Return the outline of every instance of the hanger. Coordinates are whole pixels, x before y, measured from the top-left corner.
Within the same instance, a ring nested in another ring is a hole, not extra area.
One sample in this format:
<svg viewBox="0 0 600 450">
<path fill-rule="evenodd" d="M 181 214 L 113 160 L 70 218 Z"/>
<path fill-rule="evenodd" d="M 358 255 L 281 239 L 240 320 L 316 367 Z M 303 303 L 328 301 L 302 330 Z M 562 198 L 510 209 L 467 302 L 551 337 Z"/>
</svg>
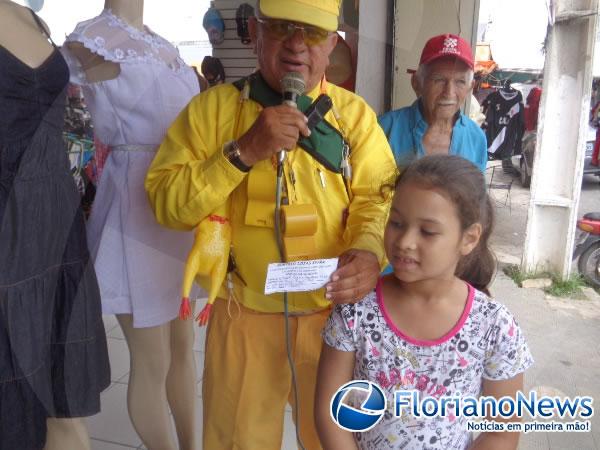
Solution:
<svg viewBox="0 0 600 450">
<path fill-rule="evenodd" d="M 501 90 L 502 90 L 507 93 L 511 93 L 515 92 L 515 90 L 512 86 L 512 83 L 510 79 L 505 79 L 507 80 L 504 80 Z"/>
</svg>

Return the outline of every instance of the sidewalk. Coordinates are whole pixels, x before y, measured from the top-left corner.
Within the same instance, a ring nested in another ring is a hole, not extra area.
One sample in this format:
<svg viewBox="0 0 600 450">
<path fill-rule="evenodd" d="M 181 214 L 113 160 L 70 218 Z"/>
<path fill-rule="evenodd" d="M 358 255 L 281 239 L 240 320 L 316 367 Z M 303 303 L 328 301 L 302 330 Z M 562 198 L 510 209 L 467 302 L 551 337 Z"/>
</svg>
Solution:
<svg viewBox="0 0 600 450">
<path fill-rule="evenodd" d="M 600 399 L 600 298 L 584 300 L 550 298 L 540 289 L 519 289 L 510 278 L 499 272 L 492 288 L 492 295 L 506 305 L 516 317 L 525 334 L 535 361 L 534 366 L 525 373 L 525 391 L 535 390 L 546 395 L 570 396 L 585 395 L 594 397 L 594 408 Z M 552 450 L 591 450 L 600 449 L 600 419 L 597 414 L 591 418 L 591 433 L 578 433 L 536 432 L 521 435 L 519 450 L 545 449 Z"/>
<path fill-rule="evenodd" d="M 516 317 L 524 331 L 535 361 L 534 365 L 525 375 L 525 392 L 534 389 L 544 394 L 563 396 L 588 395 L 594 398 L 594 408 L 600 400 L 600 297 L 590 295 L 591 300 L 549 299 L 543 291 L 536 289 L 520 289 L 500 269 L 492 288 L 492 295 L 506 305 Z M 508 206 L 498 203 L 504 199 L 505 191 L 492 189 L 490 193 L 495 200 L 496 226 L 490 241 L 494 252 L 501 264 L 520 264 L 524 243 L 530 197 L 530 191 L 522 186 L 513 176 L 496 171 L 499 181 L 506 183 L 513 180 Z M 591 450 L 600 449 L 600 418 L 591 417 L 591 433 L 544 433 L 536 432 L 521 435 L 519 450 Z M 596 178 L 587 176 L 583 181 L 578 213 L 578 218 L 587 212 L 600 210 L 600 187 Z"/>
<path fill-rule="evenodd" d="M 508 307 L 516 317 L 524 331 L 536 363 L 526 374 L 525 392 L 534 389 L 543 394 L 564 396 L 588 395 L 600 401 L 600 300 L 549 299 L 540 289 L 520 289 L 500 270 L 492 287 L 492 294 Z M 129 353 L 121 331 L 114 317 L 105 315 L 113 383 L 102 395 L 102 412 L 88 420 L 93 450 L 104 450 L 143 449 L 141 441 L 133 429 L 127 413 L 126 404 L 129 363 Z M 592 429 L 591 433 L 528 433 L 521 436 L 519 450 L 600 450 L 600 418 L 596 416 L 591 419 Z M 206 328 L 196 328 L 196 342 L 194 347 L 198 371 L 197 399 L 198 403 L 198 428 L 202 425 L 201 390 L 201 381 L 204 356 L 203 352 Z M 296 449 L 289 407 L 286 413 L 283 450 Z"/>
</svg>

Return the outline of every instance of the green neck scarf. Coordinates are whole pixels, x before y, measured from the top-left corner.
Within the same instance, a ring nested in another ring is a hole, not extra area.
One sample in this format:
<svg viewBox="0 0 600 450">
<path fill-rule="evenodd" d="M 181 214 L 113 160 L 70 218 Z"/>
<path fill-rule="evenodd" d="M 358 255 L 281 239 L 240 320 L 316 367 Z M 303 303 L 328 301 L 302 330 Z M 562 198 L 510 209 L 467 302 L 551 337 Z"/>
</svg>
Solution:
<svg viewBox="0 0 600 450">
<path fill-rule="evenodd" d="M 321 120 L 311 131 L 311 135 L 308 137 L 301 136 L 298 141 L 298 145 L 329 170 L 337 173 L 341 173 L 341 165 L 343 157 L 344 143 L 343 137 L 335 127 L 325 120 Z M 280 93 L 273 90 L 264 80 L 258 71 L 257 72 L 249 76 L 236 81 L 233 83 L 236 88 L 241 91 L 246 83 L 249 83 L 250 89 L 249 97 L 264 107 L 276 106 L 282 104 L 282 97 Z M 302 112 L 306 111 L 313 101 L 309 96 L 302 95 L 297 98 L 298 109 Z"/>
</svg>

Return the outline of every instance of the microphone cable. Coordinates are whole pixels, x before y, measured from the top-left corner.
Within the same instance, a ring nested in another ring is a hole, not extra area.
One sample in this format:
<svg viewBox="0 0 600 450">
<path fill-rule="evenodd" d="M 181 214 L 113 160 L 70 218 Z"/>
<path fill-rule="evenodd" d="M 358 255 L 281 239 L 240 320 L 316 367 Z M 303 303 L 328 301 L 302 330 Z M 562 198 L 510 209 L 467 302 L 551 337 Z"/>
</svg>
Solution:
<svg viewBox="0 0 600 450">
<path fill-rule="evenodd" d="M 288 292 L 283 292 L 285 334 L 286 348 L 288 361 L 291 373 L 294 402 L 295 430 L 296 440 L 298 445 L 301 450 L 306 450 L 301 439 L 299 430 L 300 412 L 298 397 L 297 377 L 291 349 L 291 340 L 289 326 L 289 315 Z M 276 198 L 274 224 L 277 243 L 281 262 L 285 262 L 285 256 L 282 232 L 281 229 L 281 210 L 284 170 L 283 166 L 285 158 L 285 150 L 282 150 L 277 158 Z M 285 75 L 282 81 L 282 85 L 284 94 L 284 103 L 291 106 L 291 102 L 287 98 L 288 86 L 295 83 L 297 86 L 301 86 L 300 95 L 304 89 L 304 82 L 301 74 L 292 72 Z M 296 105 L 294 96 L 294 105 Z"/>
<path fill-rule="evenodd" d="M 289 327 L 289 316 L 288 293 L 283 291 L 285 337 L 287 357 L 291 373 L 294 402 L 295 430 L 296 440 L 298 445 L 301 450 L 306 450 L 301 439 L 299 430 L 300 410 L 298 396 L 297 377 L 291 349 L 291 339 Z M 282 198 L 283 176 L 283 159 L 278 157 L 276 187 L 276 195 L 275 216 L 274 221 L 276 238 L 281 262 L 285 262 L 285 256 L 283 244 L 283 238 L 281 230 L 281 208 Z"/>
</svg>

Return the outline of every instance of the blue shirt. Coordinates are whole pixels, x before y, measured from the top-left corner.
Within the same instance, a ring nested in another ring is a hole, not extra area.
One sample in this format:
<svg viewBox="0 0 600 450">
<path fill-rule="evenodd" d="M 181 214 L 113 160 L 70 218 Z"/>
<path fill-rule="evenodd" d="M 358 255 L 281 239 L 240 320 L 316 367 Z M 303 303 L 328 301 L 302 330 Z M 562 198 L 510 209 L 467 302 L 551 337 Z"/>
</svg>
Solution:
<svg viewBox="0 0 600 450">
<path fill-rule="evenodd" d="M 423 137 L 428 127 L 427 123 L 423 117 L 417 100 L 410 106 L 386 113 L 379 117 L 378 120 L 387 137 L 393 152 L 398 167 L 405 167 L 414 160 L 425 156 L 423 145 Z M 485 135 L 478 125 L 460 111 L 459 116 L 454 125 L 452 132 L 449 154 L 461 156 L 477 165 L 481 171 L 485 171 L 487 160 L 487 143 Z"/>
</svg>

